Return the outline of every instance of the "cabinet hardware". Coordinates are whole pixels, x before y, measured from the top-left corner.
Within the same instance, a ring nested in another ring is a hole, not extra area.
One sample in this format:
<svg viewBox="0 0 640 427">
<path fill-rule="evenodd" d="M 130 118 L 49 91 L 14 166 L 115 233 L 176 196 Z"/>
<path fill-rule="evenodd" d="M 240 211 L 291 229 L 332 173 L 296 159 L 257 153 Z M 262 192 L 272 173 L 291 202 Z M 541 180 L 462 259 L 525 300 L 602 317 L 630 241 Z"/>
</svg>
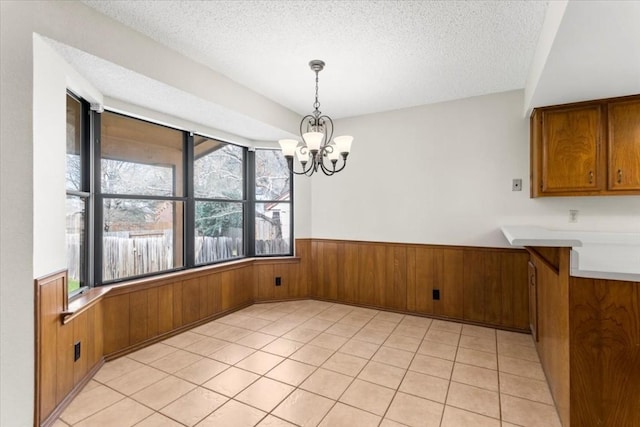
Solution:
<svg viewBox="0 0 640 427">
<path fill-rule="evenodd" d="M 593 182 L 594 175 L 592 170 L 591 172 L 590 170 L 589 175 L 589 183 L 592 184 Z"/>
<path fill-rule="evenodd" d="M 622 183 L 622 170 L 620 169 L 618 169 L 617 174 L 617 183 L 620 184 Z"/>
</svg>

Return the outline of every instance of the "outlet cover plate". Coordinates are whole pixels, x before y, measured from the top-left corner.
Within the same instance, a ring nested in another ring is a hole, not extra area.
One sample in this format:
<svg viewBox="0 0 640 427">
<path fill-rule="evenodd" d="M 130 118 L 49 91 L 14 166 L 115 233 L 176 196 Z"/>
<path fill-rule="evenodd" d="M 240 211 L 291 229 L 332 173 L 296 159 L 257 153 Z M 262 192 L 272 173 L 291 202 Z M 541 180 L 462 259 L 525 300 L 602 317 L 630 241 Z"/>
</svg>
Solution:
<svg viewBox="0 0 640 427">
<path fill-rule="evenodd" d="M 512 191 L 522 191 L 522 179 L 513 179 L 512 182 Z"/>
</svg>

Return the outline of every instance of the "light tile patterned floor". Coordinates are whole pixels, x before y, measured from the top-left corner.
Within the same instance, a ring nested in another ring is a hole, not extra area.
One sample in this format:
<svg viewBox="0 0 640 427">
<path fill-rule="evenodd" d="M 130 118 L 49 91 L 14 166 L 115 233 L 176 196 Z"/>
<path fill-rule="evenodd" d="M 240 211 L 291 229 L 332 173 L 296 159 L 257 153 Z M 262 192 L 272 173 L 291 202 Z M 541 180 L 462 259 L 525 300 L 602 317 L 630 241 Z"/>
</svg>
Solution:
<svg viewBox="0 0 640 427">
<path fill-rule="evenodd" d="M 149 426 L 218 426 L 222 427 L 267 426 L 389 427 L 393 426 L 478 427 L 535 426 L 554 427 L 560 424 L 531 336 L 450 322 L 311 300 L 254 305 L 106 364 L 64 412 L 54 426 Z"/>
</svg>

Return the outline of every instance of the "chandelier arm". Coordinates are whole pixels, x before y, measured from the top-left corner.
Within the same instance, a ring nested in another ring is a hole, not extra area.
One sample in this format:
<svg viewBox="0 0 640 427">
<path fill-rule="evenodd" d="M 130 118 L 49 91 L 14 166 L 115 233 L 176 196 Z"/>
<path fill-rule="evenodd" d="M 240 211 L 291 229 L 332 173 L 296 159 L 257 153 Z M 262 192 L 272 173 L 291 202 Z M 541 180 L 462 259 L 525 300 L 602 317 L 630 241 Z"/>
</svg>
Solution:
<svg viewBox="0 0 640 427">
<path fill-rule="evenodd" d="M 290 172 L 296 175 L 306 175 L 309 171 L 313 169 L 313 165 L 312 162 L 308 162 L 309 164 L 309 168 L 305 169 L 304 165 L 302 171 L 303 172 L 296 172 L 294 169 L 293 161 L 293 157 L 291 156 L 287 156 L 289 157 L 286 157 L 288 168 Z"/>
<path fill-rule="evenodd" d="M 335 166 L 335 165 L 332 160 L 331 163 L 331 168 L 330 168 L 324 164 L 324 158 L 320 164 L 322 171 L 325 175 L 330 176 L 336 173 Z"/>
</svg>

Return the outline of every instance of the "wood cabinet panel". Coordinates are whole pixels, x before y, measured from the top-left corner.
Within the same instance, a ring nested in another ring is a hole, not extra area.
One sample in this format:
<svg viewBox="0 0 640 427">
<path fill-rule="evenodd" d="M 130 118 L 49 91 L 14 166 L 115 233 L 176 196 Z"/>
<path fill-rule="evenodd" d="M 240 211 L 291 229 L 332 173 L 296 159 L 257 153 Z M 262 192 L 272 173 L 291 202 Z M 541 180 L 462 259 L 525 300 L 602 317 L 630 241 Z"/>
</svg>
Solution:
<svg viewBox="0 0 640 427">
<path fill-rule="evenodd" d="M 484 317 L 483 321 L 488 324 L 497 325 L 501 324 L 502 314 L 502 298 L 499 297 L 502 295 L 503 283 L 501 264 L 501 253 L 491 251 L 484 254 L 483 266 L 484 268 L 484 298 L 483 302 L 484 308 Z M 526 262 L 525 260 L 520 262 Z"/>
<path fill-rule="evenodd" d="M 640 99 L 608 103 L 608 152 L 609 156 L 608 183 L 609 190 L 640 190 Z"/>
<path fill-rule="evenodd" d="M 599 280 L 571 277 L 570 313 L 570 327 L 571 423 L 576 426 L 594 425 L 609 426 L 633 426 L 640 421 L 640 283 L 609 280 Z"/>
<path fill-rule="evenodd" d="M 569 341 L 569 285 L 568 281 L 569 261 L 569 248 L 561 248 L 559 255 L 559 271 L 554 270 L 536 252 L 531 252 L 531 261 L 536 269 L 538 308 L 537 316 L 538 328 L 538 341 L 536 345 L 560 418 L 564 426 L 571 426 L 570 406 Z"/>
<path fill-rule="evenodd" d="M 580 108 L 573 108 L 569 110 L 551 110 L 542 112 L 542 192 L 585 191 L 594 191 L 600 187 L 599 176 L 599 146 L 601 137 L 602 119 L 601 106 L 596 105 Z"/>
</svg>

